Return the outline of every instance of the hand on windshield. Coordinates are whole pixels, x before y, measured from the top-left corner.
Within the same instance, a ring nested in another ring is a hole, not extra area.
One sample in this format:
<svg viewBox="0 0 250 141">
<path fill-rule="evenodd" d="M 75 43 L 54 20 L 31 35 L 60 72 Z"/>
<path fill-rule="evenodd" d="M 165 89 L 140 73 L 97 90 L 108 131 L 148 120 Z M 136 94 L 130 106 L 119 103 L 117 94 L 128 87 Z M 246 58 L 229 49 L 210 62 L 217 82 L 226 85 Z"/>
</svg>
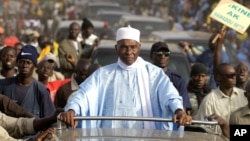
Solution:
<svg viewBox="0 0 250 141">
<path fill-rule="evenodd" d="M 76 127 L 78 123 L 78 121 L 76 120 L 74 120 L 75 114 L 76 113 L 72 110 L 70 110 L 66 112 L 62 112 L 60 116 L 60 120 L 64 122 L 67 126 L 69 126 L 73 128 L 77 128 Z"/>
<path fill-rule="evenodd" d="M 175 115 L 174 113 L 173 120 L 174 122 L 178 122 L 178 127 L 182 125 L 185 125 L 193 123 L 192 122 L 192 117 L 186 114 L 187 113 L 183 110 L 180 109 L 176 110 Z"/>
</svg>

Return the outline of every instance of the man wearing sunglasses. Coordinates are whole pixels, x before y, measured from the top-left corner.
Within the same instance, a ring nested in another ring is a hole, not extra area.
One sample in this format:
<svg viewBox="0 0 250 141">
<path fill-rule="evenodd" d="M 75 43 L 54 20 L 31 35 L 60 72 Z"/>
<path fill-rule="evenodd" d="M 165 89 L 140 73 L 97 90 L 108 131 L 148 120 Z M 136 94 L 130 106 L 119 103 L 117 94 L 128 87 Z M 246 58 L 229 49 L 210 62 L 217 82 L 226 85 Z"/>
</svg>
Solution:
<svg viewBox="0 0 250 141">
<path fill-rule="evenodd" d="M 216 114 L 221 117 L 225 120 L 227 124 L 229 124 L 230 114 L 239 108 L 244 106 L 247 104 L 247 100 L 245 96 L 244 95 L 244 90 L 239 88 L 235 87 L 236 83 L 236 73 L 235 68 L 231 65 L 227 63 L 220 63 L 215 69 L 215 79 L 218 83 L 218 87 L 217 88 L 212 90 L 202 101 L 196 116 L 195 118 L 202 120 L 206 117 L 213 114 Z"/>
<path fill-rule="evenodd" d="M 169 62 L 170 58 L 169 57 L 171 53 L 166 43 L 162 42 L 157 42 L 153 44 L 151 48 L 150 56 L 153 64 L 163 69 L 163 70 L 170 79 L 170 80 L 178 91 L 180 96 L 182 96 L 183 101 L 183 105 L 185 109 L 185 110 L 190 109 L 191 109 L 191 105 L 189 97 L 187 90 L 186 84 L 184 78 L 178 74 L 175 73 L 171 71 L 168 67 Z"/>
</svg>

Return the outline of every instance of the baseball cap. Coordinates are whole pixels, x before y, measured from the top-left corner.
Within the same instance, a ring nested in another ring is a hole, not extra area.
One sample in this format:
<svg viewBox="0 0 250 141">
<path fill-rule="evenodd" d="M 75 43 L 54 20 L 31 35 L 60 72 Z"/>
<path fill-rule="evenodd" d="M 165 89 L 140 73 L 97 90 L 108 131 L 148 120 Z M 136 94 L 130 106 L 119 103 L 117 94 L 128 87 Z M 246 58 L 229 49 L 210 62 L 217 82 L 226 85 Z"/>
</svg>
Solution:
<svg viewBox="0 0 250 141">
<path fill-rule="evenodd" d="M 49 53 L 45 55 L 43 60 L 48 61 L 52 61 L 56 63 L 57 67 L 60 67 L 60 64 L 58 59 L 53 53 Z"/>
<path fill-rule="evenodd" d="M 37 65 L 37 59 L 38 55 L 37 51 L 35 47 L 31 45 L 25 45 L 21 50 L 19 54 L 17 55 L 17 59 L 16 59 L 17 61 L 21 59 L 27 59 L 31 60 L 34 64 L 36 67 Z"/>
<path fill-rule="evenodd" d="M 170 51 L 167 44 L 163 42 L 157 42 L 153 44 L 151 48 L 150 54 L 152 55 L 154 51 L 155 52 L 156 52 L 160 50 L 165 50 L 166 52 L 170 52 Z"/>
</svg>

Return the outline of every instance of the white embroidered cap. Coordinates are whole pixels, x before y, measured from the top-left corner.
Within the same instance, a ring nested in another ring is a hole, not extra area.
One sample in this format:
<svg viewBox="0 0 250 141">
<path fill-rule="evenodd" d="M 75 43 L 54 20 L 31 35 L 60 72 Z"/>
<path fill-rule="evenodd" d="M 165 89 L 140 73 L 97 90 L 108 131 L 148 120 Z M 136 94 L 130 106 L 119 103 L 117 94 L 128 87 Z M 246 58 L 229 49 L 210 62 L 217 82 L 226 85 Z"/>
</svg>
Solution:
<svg viewBox="0 0 250 141">
<path fill-rule="evenodd" d="M 132 28 L 129 24 L 128 27 L 123 27 L 118 29 L 116 35 L 116 41 L 118 41 L 124 39 L 130 39 L 134 40 L 138 42 L 140 42 L 140 31 L 138 29 Z"/>
</svg>

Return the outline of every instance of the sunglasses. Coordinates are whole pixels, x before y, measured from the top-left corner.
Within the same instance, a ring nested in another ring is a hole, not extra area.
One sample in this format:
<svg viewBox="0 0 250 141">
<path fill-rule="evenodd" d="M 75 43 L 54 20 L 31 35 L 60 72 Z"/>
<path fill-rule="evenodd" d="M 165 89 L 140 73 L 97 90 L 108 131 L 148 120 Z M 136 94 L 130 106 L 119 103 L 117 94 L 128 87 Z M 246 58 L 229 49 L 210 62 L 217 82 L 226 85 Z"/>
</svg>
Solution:
<svg viewBox="0 0 250 141">
<path fill-rule="evenodd" d="M 236 73 L 232 73 L 230 74 L 222 74 L 222 76 L 229 79 L 232 78 L 236 77 Z"/>
<path fill-rule="evenodd" d="M 168 56 L 170 55 L 170 52 L 165 52 L 159 51 L 161 52 L 153 52 L 154 55 L 159 56 L 163 56 L 161 55 Z"/>
</svg>

